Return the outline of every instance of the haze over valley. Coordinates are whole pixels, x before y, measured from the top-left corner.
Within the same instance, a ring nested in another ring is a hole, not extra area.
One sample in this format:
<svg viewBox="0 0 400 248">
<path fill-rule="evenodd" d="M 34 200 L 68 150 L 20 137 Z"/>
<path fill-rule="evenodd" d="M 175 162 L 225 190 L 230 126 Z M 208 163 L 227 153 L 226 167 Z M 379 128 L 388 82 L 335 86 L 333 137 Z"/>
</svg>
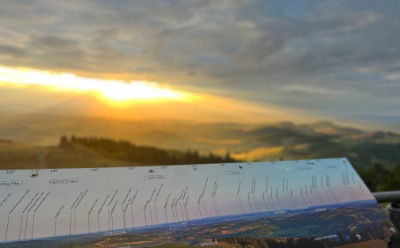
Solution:
<svg viewBox="0 0 400 248">
<path fill-rule="evenodd" d="M 400 135 L 394 132 L 382 131 L 368 131 L 361 129 L 352 128 L 326 121 L 297 124 L 292 122 L 254 123 L 249 124 L 229 122 L 210 123 L 191 121 L 161 119 L 157 120 L 116 120 L 100 118 L 93 118 L 41 115 L 16 115 L 12 118 L 4 119 L 0 122 L 1 143 L 0 158 L 3 168 L 14 167 L 29 167 L 42 166 L 40 161 L 41 154 L 51 147 L 58 146 L 61 136 L 94 137 L 128 141 L 134 144 L 155 147 L 171 151 L 197 151 L 201 155 L 206 156 L 210 153 L 223 157 L 228 154 L 232 159 L 244 161 L 265 161 L 299 159 L 335 157 L 347 157 L 357 166 L 366 168 L 377 162 L 381 162 L 393 167 L 400 159 Z M 82 163 L 74 164 L 73 159 L 68 159 L 64 157 L 58 158 L 66 161 L 54 161 L 48 166 L 85 167 Z M 111 166 L 128 164 L 140 164 L 141 161 L 105 160 L 98 166 Z M 95 151 L 87 159 L 87 166 L 94 166 L 89 161 L 96 158 Z M 26 160 L 17 162 L 12 159 L 20 159 L 25 156 Z"/>
</svg>

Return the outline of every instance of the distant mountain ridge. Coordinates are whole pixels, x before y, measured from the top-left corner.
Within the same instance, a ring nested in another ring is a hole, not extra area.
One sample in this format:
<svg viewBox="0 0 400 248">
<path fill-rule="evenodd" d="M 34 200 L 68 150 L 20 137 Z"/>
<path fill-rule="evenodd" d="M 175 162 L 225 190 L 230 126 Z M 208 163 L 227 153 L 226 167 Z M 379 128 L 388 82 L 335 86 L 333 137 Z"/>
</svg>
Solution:
<svg viewBox="0 0 400 248">
<path fill-rule="evenodd" d="M 356 129 L 339 126 L 327 121 L 303 125 L 297 125 L 290 123 L 282 123 L 274 125 L 269 125 L 249 131 L 247 139 L 253 142 L 256 140 L 258 144 L 283 147 L 283 151 L 279 155 L 286 159 L 291 158 L 289 159 L 332 157 L 348 157 L 356 166 L 367 167 L 376 162 L 380 162 L 392 165 L 400 160 L 400 135 L 392 132 L 376 131 L 378 132 L 369 132 Z"/>
<path fill-rule="evenodd" d="M 168 120 L 145 120 L 139 121 L 59 116 L 36 116 L 29 115 L 0 120 L 0 138 L 37 146 L 55 146 L 62 135 L 86 137 L 99 137 L 117 140 L 126 140 L 138 145 L 152 146 L 162 149 L 183 151 L 194 150 L 206 156 L 211 152 L 222 157 L 227 153 L 237 160 L 260 161 L 337 157 L 348 157 L 355 166 L 368 167 L 379 161 L 390 167 L 400 160 L 400 134 L 383 131 L 368 131 L 336 124 L 329 121 L 325 121 L 303 124 L 297 124 L 289 122 L 258 124 L 224 123 L 205 123 L 190 121 Z"/>
</svg>

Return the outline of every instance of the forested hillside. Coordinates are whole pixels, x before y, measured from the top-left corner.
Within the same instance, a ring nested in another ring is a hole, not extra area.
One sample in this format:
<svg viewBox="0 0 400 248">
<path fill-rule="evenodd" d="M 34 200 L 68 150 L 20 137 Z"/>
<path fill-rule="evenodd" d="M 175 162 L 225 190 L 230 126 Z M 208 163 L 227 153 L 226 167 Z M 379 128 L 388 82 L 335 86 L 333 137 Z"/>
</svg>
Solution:
<svg viewBox="0 0 400 248">
<path fill-rule="evenodd" d="M 101 138 L 89 138 L 72 136 L 69 138 L 64 136 L 61 137 L 59 147 L 65 149 L 73 149 L 73 147 L 81 146 L 89 148 L 106 157 L 127 161 L 134 161 L 137 163 L 146 165 L 151 164 L 169 165 L 170 164 L 191 164 L 214 163 L 222 163 L 239 161 L 232 159 L 228 153 L 223 157 L 217 156 L 211 153 L 207 156 L 200 156 L 197 151 L 191 151 L 183 152 L 166 150 L 148 146 L 139 146 L 127 141 L 116 141 L 111 139 Z M 363 167 L 358 164 L 354 165 L 368 186 L 373 191 L 392 190 L 399 189 L 400 185 L 400 161 L 395 167 L 386 165 L 382 163 L 376 162 L 371 166 Z M 327 143 L 326 147 L 327 153 L 324 155 L 328 155 L 329 147 Z M 322 137 L 317 137 L 319 144 Z M 362 153 L 368 153 L 368 150 L 363 150 Z M 322 148 L 314 148 L 320 152 Z M 292 135 L 293 139 L 300 136 Z M 393 157 L 397 157 L 400 154 L 394 154 Z M 335 155 L 333 152 L 331 155 Z"/>
<path fill-rule="evenodd" d="M 228 153 L 222 156 L 211 153 L 205 154 L 194 150 L 182 151 L 174 149 L 164 149 L 153 146 L 138 145 L 126 140 L 116 140 L 108 138 L 67 136 L 62 136 L 56 146 L 36 146 L 19 143 L 7 140 L 0 140 L 0 169 L 58 168 L 110 167 L 117 166 L 163 165 L 186 164 L 223 163 L 240 161 L 240 159 L 235 159 Z M 395 164 L 376 161 L 369 161 L 370 164 L 360 163 L 360 160 L 353 159 L 352 163 L 361 176 L 372 191 L 395 190 L 400 188 L 400 160 Z M 310 152 L 326 150 L 326 153 L 321 153 L 319 157 L 341 157 L 346 154 L 334 152 L 335 145 L 329 151 L 329 145 L 330 141 L 326 141 L 326 147 L 319 147 L 315 144 L 313 149 L 309 148 Z M 279 142 L 284 142 L 288 148 L 295 144 L 294 140 L 303 140 L 300 136 L 294 134 L 290 137 Z M 318 158 L 314 155 L 308 155 L 303 151 L 303 155 L 298 158 Z M 393 160 L 397 158 L 398 154 L 394 150 Z M 312 139 L 304 138 L 304 140 L 312 143 Z M 361 154 L 368 154 L 368 150 L 363 150 Z M 321 144 L 322 137 L 319 137 L 317 143 Z M 279 131 L 275 130 L 275 135 L 279 136 Z M 259 135 L 260 139 L 266 136 Z M 275 139 L 269 138 L 270 142 Z"/>
<path fill-rule="evenodd" d="M 381 163 L 376 163 L 370 168 L 364 169 L 366 168 L 355 167 L 371 191 L 379 191 L 396 190 L 400 190 L 400 163 L 399 161 L 395 167 L 388 167 Z"/>
<path fill-rule="evenodd" d="M 140 165 L 162 165 L 185 164 L 219 163 L 235 162 L 236 160 L 232 159 L 228 153 L 223 157 L 209 153 L 207 156 L 201 155 L 196 151 L 188 151 L 184 152 L 173 150 L 167 150 L 149 146 L 140 146 L 127 141 L 116 141 L 111 139 L 91 137 L 88 138 L 71 136 L 71 137 L 62 136 L 59 144 L 59 148 L 64 149 L 73 149 L 80 146 L 91 149 L 93 151 L 105 157 L 122 161 L 126 161 Z"/>
</svg>

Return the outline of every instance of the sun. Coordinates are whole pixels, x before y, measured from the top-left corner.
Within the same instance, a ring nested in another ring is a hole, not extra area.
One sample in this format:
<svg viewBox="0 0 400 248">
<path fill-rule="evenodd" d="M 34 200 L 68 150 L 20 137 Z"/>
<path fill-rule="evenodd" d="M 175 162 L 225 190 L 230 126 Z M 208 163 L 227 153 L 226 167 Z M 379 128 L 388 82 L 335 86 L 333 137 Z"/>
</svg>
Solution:
<svg viewBox="0 0 400 248">
<path fill-rule="evenodd" d="M 187 99 L 190 94 L 186 92 L 171 89 L 171 88 L 152 82 L 142 81 L 135 81 L 125 82 L 118 80 L 107 80 L 82 77 L 67 73 L 56 73 L 26 68 L 16 68 L 0 66 L 0 85 L 10 85 L 23 87 L 34 86 L 44 87 L 57 90 L 68 90 L 72 91 L 93 93 L 110 102 L 120 103 L 141 100 L 155 101 L 166 100 L 178 100 Z"/>
<path fill-rule="evenodd" d="M 101 85 L 105 87 L 98 88 L 101 95 L 107 99 L 113 101 L 121 102 L 135 100 L 155 100 L 178 99 L 183 98 L 183 94 L 172 90 L 168 88 L 163 88 L 154 83 L 145 82 L 141 81 L 134 81 L 129 83 L 115 83 L 108 85 Z"/>
</svg>

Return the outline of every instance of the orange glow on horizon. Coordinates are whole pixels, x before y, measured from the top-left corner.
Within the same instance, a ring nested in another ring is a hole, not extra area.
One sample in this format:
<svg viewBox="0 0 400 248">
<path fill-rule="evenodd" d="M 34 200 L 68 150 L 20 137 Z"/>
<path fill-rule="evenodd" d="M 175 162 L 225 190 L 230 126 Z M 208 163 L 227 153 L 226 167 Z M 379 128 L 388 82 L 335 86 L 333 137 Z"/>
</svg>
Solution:
<svg viewBox="0 0 400 248">
<path fill-rule="evenodd" d="M 28 111 L 35 112 L 51 113 L 55 110 L 57 114 L 69 114 L 96 117 L 127 120 L 134 119 L 180 119 L 207 122 L 233 122 L 250 123 L 269 122 L 281 120 L 287 120 L 288 115 L 293 120 L 299 120 L 310 119 L 305 113 L 299 116 L 299 112 L 272 105 L 266 105 L 246 100 L 210 94 L 202 91 L 184 91 L 153 82 L 141 81 L 126 82 L 119 80 L 109 80 L 77 76 L 70 73 L 57 73 L 41 70 L 0 66 L 0 88 L 21 88 L 21 91 L 11 93 L 2 103 L 9 104 L 12 111 L 27 111 L 23 106 L 30 106 Z M 48 91 L 61 94 L 43 94 Z M 70 97 L 77 94 L 83 97 Z M 34 88 L 39 90 L 29 91 Z"/>
<path fill-rule="evenodd" d="M 140 100 L 152 101 L 167 100 L 184 100 L 190 98 L 191 94 L 181 91 L 171 89 L 153 82 L 139 81 L 124 82 L 119 80 L 107 80 L 81 77 L 66 73 L 54 73 L 46 71 L 24 68 L 16 68 L 0 66 L 0 86 L 15 86 L 24 87 L 33 86 L 44 87 L 56 90 L 68 90 L 78 92 L 85 92 L 94 93 L 100 96 L 104 99 L 112 103 L 125 103 Z"/>
</svg>

